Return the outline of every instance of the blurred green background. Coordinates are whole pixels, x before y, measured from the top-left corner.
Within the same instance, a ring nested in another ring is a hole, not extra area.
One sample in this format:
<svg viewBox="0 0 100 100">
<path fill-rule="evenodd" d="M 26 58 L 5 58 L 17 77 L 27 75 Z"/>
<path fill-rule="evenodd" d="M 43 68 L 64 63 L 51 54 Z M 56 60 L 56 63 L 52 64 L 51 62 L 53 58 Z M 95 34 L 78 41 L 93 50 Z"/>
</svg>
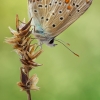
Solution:
<svg viewBox="0 0 100 100">
<path fill-rule="evenodd" d="M 72 50 L 80 55 L 80 57 L 75 56 L 62 45 L 58 43 L 59 45 L 54 48 L 47 47 L 45 44 L 43 47 L 43 51 L 44 51 L 39 57 L 36 62 L 43 64 L 43 66 L 37 68 L 31 71 L 31 75 L 36 73 L 39 77 L 39 81 L 38 85 L 41 89 L 38 91 L 31 91 L 32 95 L 32 100 L 100 100 L 100 1 L 98 0 L 94 0 L 91 6 L 86 13 L 82 16 L 72 25 L 65 31 L 60 35 L 57 38 L 61 39 L 66 42 L 70 43 L 71 47 L 70 45 L 71 50 Z M 14 30 L 15 28 L 15 17 L 17 13 L 22 21 L 23 17 L 24 19 L 25 17 L 28 22 L 27 7 L 27 0 L 20 0 L 22 1 L 16 0 L 1 0 L 0 7 L 0 100 L 27 100 L 25 92 L 20 92 L 20 88 L 15 84 L 20 80 L 19 77 L 19 69 L 21 65 L 20 61 L 19 60 L 19 56 L 13 51 L 12 46 L 5 43 L 4 41 L 5 37 L 11 37 L 10 30 L 9 32 L 8 26 L 11 26 Z"/>
</svg>

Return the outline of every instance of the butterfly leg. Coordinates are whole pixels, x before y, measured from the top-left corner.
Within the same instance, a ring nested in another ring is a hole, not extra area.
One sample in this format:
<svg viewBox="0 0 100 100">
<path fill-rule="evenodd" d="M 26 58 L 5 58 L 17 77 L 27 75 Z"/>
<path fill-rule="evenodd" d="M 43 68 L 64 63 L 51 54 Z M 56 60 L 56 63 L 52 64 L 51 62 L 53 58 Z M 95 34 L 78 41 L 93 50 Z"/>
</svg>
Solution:
<svg viewBox="0 0 100 100">
<path fill-rule="evenodd" d="M 35 52 L 38 48 L 39 46 L 41 50 L 42 48 L 43 43 L 39 43 L 35 49 Z"/>
</svg>

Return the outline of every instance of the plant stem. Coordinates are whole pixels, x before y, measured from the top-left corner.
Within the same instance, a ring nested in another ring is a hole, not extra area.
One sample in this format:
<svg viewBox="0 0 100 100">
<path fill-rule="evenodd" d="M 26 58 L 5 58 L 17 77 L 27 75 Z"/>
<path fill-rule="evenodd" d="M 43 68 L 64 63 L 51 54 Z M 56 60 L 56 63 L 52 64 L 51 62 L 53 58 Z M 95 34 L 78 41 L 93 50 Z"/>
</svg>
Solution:
<svg viewBox="0 0 100 100">
<path fill-rule="evenodd" d="M 27 92 L 27 100 L 31 100 L 31 95 L 30 90 L 25 91 Z"/>
</svg>

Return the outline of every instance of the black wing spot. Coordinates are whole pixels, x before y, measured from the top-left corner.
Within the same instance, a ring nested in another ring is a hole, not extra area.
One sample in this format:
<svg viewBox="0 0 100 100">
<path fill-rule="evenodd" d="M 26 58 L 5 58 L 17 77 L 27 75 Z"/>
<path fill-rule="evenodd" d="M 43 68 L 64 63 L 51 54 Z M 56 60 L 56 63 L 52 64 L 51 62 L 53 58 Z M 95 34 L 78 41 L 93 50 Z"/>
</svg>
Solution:
<svg viewBox="0 0 100 100">
<path fill-rule="evenodd" d="M 55 27 L 57 25 L 54 24 L 51 26 Z"/>
<path fill-rule="evenodd" d="M 56 0 L 55 5 L 57 2 Z"/>
<path fill-rule="evenodd" d="M 79 8 L 77 11 L 78 12 L 80 12 Z"/>
<path fill-rule="evenodd" d="M 76 5 L 76 7 L 79 7 L 79 5 Z"/>
<path fill-rule="evenodd" d="M 34 10 L 34 12 L 37 12 L 37 10 Z"/>
<path fill-rule="evenodd" d="M 47 17 L 46 21 L 50 20 L 48 19 Z"/>
<path fill-rule="evenodd" d="M 75 6 L 75 3 L 73 3 L 73 6 Z"/>
<path fill-rule="evenodd" d="M 55 15 L 55 13 L 52 13 L 52 15 Z"/>
<path fill-rule="evenodd" d="M 59 12 L 60 13 L 62 13 L 61 9 Z"/>
<path fill-rule="evenodd" d="M 65 18 L 61 17 L 60 16 L 60 20 L 63 20 Z"/>
<path fill-rule="evenodd" d="M 42 5 L 38 5 L 38 7 L 42 7 Z"/>
<path fill-rule="evenodd" d="M 47 5 L 45 5 L 45 8 L 47 8 Z"/>
<path fill-rule="evenodd" d="M 59 2 L 59 6 L 60 5 L 63 3 Z"/>
<path fill-rule="evenodd" d="M 44 17 L 41 17 L 41 19 L 44 19 Z"/>
<path fill-rule="evenodd" d="M 53 4 L 50 3 L 49 5 L 51 6 Z"/>
</svg>

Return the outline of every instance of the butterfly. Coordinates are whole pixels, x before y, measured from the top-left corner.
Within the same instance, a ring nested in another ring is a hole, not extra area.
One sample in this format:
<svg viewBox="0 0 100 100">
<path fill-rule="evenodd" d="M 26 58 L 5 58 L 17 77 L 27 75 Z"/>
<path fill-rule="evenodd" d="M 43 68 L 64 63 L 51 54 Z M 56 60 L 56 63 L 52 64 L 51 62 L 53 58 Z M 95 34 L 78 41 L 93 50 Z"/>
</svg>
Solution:
<svg viewBox="0 0 100 100">
<path fill-rule="evenodd" d="M 34 30 L 32 32 L 37 39 L 38 39 L 40 44 L 44 44 L 44 43 L 50 46 L 55 46 L 54 41 L 56 37 L 66 29 L 74 22 L 83 14 L 85 13 L 85 12 L 90 6 L 92 2 L 92 0 L 28 0 L 28 5 L 29 17 L 32 18 L 32 22 L 31 23 L 33 27 L 34 25 Z"/>
</svg>

